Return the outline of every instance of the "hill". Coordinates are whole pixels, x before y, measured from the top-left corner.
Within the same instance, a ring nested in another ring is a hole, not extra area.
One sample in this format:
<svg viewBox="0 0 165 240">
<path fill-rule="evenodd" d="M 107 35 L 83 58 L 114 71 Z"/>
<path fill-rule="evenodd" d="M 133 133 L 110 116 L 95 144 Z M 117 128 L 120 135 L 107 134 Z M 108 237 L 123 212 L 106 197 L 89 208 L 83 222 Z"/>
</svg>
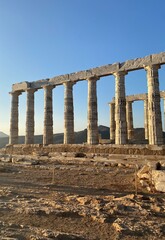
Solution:
<svg viewBox="0 0 165 240">
<path fill-rule="evenodd" d="M 8 135 L 0 131 L 0 138 L 4 138 L 8 137 Z"/>
<path fill-rule="evenodd" d="M 135 140 L 130 141 L 133 143 L 139 143 L 144 142 L 142 143 L 147 143 L 147 141 L 145 141 L 144 134 L 144 128 L 135 128 L 134 131 L 134 136 Z M 87 129 L 84 129 L 84 130 L 76 132 L 75 133 L 75 143 L 79 144 L 83 143 L 87 141 Z M 99 128 L 99 134 L 100 134 L 102 139 L 109 139 L 109 127 L 104 126 L 100 125 Z M 63 143 L 63 138 L 64 134 L 62 133 L 57 133 L 59 134 L 54 134 L 54 143 L 59 144 Z M 6 143 L 7 145 L 9 141 L 9 137 L 6 134 L 2 135 L 5 137 L 0 137 L 0 148 L 1 148 L 5 147 Z M 41 135 L 36 135 L 35 138 L 35 143 L 42 144 L 43 140 L 43 136 Z M 25 139 L 24 135 L 19 137 L 19 142 L 20 144 L 24 143 Z M 165 138 L 165 134 L 164 132 L 164 136 Z M 3 135 L 5 135 L 8 137 L 6 137 Z"/>
</svg>

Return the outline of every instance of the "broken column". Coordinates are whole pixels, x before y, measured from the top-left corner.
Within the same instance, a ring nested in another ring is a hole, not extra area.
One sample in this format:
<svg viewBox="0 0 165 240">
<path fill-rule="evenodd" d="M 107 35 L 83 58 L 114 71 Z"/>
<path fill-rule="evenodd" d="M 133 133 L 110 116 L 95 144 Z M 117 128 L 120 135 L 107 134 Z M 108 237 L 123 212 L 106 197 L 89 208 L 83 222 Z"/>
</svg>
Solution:
<svg viewBox="0 0 165 240">
<path fill-rule="evenodd" d="M 27 94 L 27 101 L 26 118 L 26 129 L 25 140 L 25 144 L 33 144 L 34 142 L 34 92 L 37 90 L 35 89 L 28 89 L 26 90 Z"/>
<path fill-rule="evenodd" d="M 44 91 L 44 125 L 43 140 L 43 144 L 45 145 L 52 144 L 53 142 L 53 110 L 52 95 L 52 91 L 55 86 L 50 85 L 46 85 L 43 87 Z"/>
<path fill-rule="evenodd" d="M 97 144 L 99 143 L 98 126 L 98 120 L 97 103 L 97 81 L 99 78 L 94 76 L 88 79 L 88 111 L 87 118 L 88 116 L 87 125 L 87 143 L 90 144 Z"/>
<path fill-rule="evenodd" d="M 125 78 L 126 72 L 124 71 L 120 72 L 118 72 L 114 73 L 115 79 L 115 118 L 116 124 L 115 139 L 115 143 L 118 144 L 126 144 L 127 142 L 127 133 L 126 114 L 126 107 L 125 88 Z"/>
<path fill-rule="evenodd" d="M 74 83 L 72 82 L 66 82 L 62 85 L 64 85 L 64 144 L 73 144 L 74 142 L 74 114 L 73 97 L 73 87 Z"/>
<path fill-rule="evenodd" d="M 145 135 L 145 139 L 148 139 L 148 99 L 147 99 L 145 100 L 144 101 L 144 125 Z"/>
<path fill-rule="evenodd" d="M 12 92 L 10 93 L 12 97 L 11 106 L 11 110 L 10 127 L 10 131 L 9 144 L 18 144 L 18 120 L 19 116 L 18 112 L 19 100 L 19 95 L 21 95 L 21 92 L 17 91 L 19 92 Z"/>
<path fill-rule="evenodd" d="M 163 144 L 162 124 L 161 114 L 160 105 L 160 97 L 159 86 L 158 69 L 161 67 L 158 65 L 152 65 L 150 66 L 146 66 L 145 69 L 147 72 L 148 93 L 148 118 L 149 138 L 149 144 L 154 144 L 156 145 Z"/>
<path fill-rule="evenodd" d="M 131 101 L 127 101 L 126 104 L 126 112 L 127 128 L 127 133 L 129 141 L 131 139 L 133 139 L 134 135 L 133 120 L 132 105 L 133 102 Z"/>
<path fill-rule="evenodd" d="M 115 104 L 116 103 L 112 102 L 108 105 L 110 105 L 110 140 L 113 141 L 115 140 Z"/>
</svg>

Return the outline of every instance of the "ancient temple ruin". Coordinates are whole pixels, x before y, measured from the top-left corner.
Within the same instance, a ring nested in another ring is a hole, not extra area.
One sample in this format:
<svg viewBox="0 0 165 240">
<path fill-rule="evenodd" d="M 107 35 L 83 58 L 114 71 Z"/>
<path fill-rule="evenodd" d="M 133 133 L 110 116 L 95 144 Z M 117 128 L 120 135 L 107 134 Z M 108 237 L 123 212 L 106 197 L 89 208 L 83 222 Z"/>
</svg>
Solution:
<svg viewBox="0 0 165 240">
<path fill-rule="evenodd" d="M 53 120 L 52 97 L 53 89 L 60 85 L 64 85 L 64 144 L 74 144 L 74 120 L 73 97 L 73 86 L 77 81 L 88 80 L 88 106 L 87 113 L 88 111 L 87 132 L 87 143 L 91 145 L 97 144 L 99 143 L 98 134 L 98 124 L 97 101 L 97 81 L 103 77 L 111 75 L 115 76 L 115 100 L 111 104 L 111 139 L 115 139 L 115 144 L 121 145 L 126 144 L 128 139 L 130 139 L 132 134 L 131 111 L 131 103 L 136 99 L 127 99 L 125 93 L 125 77 L 131 71 L 142 69 L 146 70 L 148 91 L 147 95 L 141 96 L 140 94 L 138 98 L 143 98 L 145 105 L 145 110 L 147 114 L 145 118 L 146 133 L 146 137 L 151 145 L 159 145 L 163 144 L 162 123 L 160 107 L 160 101 L 159 80 L 158 73 L 161 65 L 165 64 L 165 52 L 162 53 L 149 55 L 143 58 L 139 58 L 120 63 L 116 63 L 94 68 L 87 70 L 58 76 L 48 79 L 32 82 L 22 82 L 13 85 L 11 95 L 12 97 L 11 110 L 10 133 L 9 144 L 18 144 L 18 117 L 19 95 L 26 91 L 27 97 L 26 124 L 25 144 L 34 144 L 34 95 L 37 90 L 44 89 L 44 120 L 43 143 L 45 145 L 53 143 Z"/>
</svg>

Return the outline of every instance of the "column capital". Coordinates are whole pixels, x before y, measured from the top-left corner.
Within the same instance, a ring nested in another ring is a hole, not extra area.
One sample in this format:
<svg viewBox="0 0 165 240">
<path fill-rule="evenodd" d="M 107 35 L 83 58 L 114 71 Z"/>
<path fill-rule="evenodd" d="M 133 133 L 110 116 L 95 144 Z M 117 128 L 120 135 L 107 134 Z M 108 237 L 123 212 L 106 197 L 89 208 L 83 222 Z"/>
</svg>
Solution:
<svg viewBox="0 0 165 240">
<path fill-rule="evenodd" d="M 13 95 L 18 96 L 22 94 L 22 92 L 20 91 L 16 91 L 12 92 L 9 92 L 10 95 Z"/>
<path fill-rule="evenodd" d="M 153 64 L 151 65 L 144 65 L 144 68 L 146 71 L 151 70 L 157 70 L 161 68 L 161 65 L 159 64 Z"/>
<path fill-rule="evenodd" d="M 66 86 L 72 86 L 76 84 L 75 82 L 71 81 L 66 81 L 68 82 L 64 82 L 63 85 Z"/>
<path fill-rule="evenodd" d="M 96 76 L 91 76 L 86 79 L 88 81 L 96 81 L 100 79 L 100 77 Z"/>
<path fill-rule="evenodd" d="M 127 75 L 129 73 L 126 71 L 117 71 L 119 72 L 115 72 L 112 74 L 116 77 L 119 77 Z"/>
<path fill-rule="evenodd" d="M 45 85 L 41 87 L 44 89 L 50 89 L 50 90 L 55 88 L 57 86 L 55 85 Z"/>
<path fill-rule="evenodd" d="M 33 93 L 39 90 L 37 89 L 32 88 L 28 88 L 24 91 L 26 92 Z"/>
</svg>

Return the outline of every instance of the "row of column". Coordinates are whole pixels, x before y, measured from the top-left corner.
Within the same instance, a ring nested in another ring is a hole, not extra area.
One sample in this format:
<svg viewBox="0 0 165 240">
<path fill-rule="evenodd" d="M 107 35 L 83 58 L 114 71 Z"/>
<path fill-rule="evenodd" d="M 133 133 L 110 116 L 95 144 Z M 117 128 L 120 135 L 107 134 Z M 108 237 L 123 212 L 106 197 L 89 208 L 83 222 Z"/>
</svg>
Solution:
<svg viewBox="0 0 165 240">
<path fill-rule="evenodd" d="M 97 86 L 96 82 L 100 78 L 94 77 L 88 79 L 88 109 L 87 132 L 87 140 L 88 144 L 99 144 L 98 129 L 98 124 L 97 101 Z M 64 85 L 64 144 L 74 144 L 74 116 L 73 95 L 73 88 L 74 82 L 65 82 Z M 55 86 L 51 85 L 46 85 L 43 87 L 44 91 L 44 121 L 43 140 L 43 144 L 45 145 L 53 143 L 53 108 L 52 91 Z M 27 94 L 26 123 L 25 144 L 33 144 L 34 142 L 34 94 L 37 89 L 26 89 Z M 23 93 L 18 91 L 10 93 L 12 97 L 11 108 L 10 133 L 9 144 L 18 144 L 18 120 L 19 96 Z"/>
<path fill-rule="evenodd" d="M 133 114 L 132 105 L 134 101 L 126 101 L 126 119 L 127 135 L 127 139 L 130 140 L 134 138 L 134 133 L 133 118 Z M 115 116 L 115 104 L 116 103 L 112 102 L 110 104 L 110 140 L 113 142 L 115 139 L 115 131 L 116 127 Z M 144 100 L 144 123 L 145 135 L 145 139 L 148 139 L 148 99 Z"/>
<path fill-rule="evenodd" d="M 111 119 L 110 126 L 111 130 L 110 131 L 111 139 L 114 140 L 116 144 L 127 144 L 127 139 L 131 139 L 133 135 L 133 130 L 132 107 L 132 102 L 126 102 L 125 89 L 125 76 L 128 72 L 119 72 L 114 74 L 116 78 L 115 93 L 115 104 L 111 104 Z M 158 65 L 152 65 L 150 66 L 146 66 L 145 69 L 147 73 L 148 96 L 148 100 L 144 102 L 145 127 L 145 137 L 149 140 L 149 144 L 159 145 L 163 144 L 163 140 L 162 123 L 160 105 L 160 97 L 159 86 L 158 69 L 161 67 Z"/>
<path fill-rule="evenodd" d="M 132 118 L 131 103 L 127 103 L 127 115 L 126 112 L 125 79 L 126 71 L 114 73 L 115 79 L 115 107 L 111 107 L 112 116 L 114 116 L 113 112 L 115 112 L 115 116 L 112 122 L 115 122 L 115 126 L 111 126 L 111 137 L 115 139 L 115 144 L 126 144 L 128 138 L 130 138 L 133 133 Z M 146 137 L 148 134 L 149 144 L 163 144 L 162 125 L 160 106 L 160 101 L 159 84 L 158 73 L 159 65 L 146 66 L 145 69 L 147 72 L 148 96 L 148 102 L 145 113 L 147 119 L 145 123 L 147 127 Z M 97 80 L 100 78 L 92 77 L 88 81 L 88 110 L 87 133 L 87 144 L 99 144 L 98 131 L 98 124 L 97 101 Z M 69 144 L 74 143 L 74 120 L 73 97 L 73 82 L 67 82 L 63 84 L 65 88 L 64 95 L 64 143 Z M 44 121 L 43 144 L 49 144 L 53 143 L 53 124 L 52 101 L 52 91 L 55 86 L 49 85 L 44 87 Z M 34 143 L 34 95 L 35 89 L 27 89 L 27 101 L 26 124 L 26 130 L 25 143 L 30 144 Z M 21 92 L 12 92 L 11 122 L 10 125 L 10 144 L 14 144 L 18 143 L 18 98 Z M 128 121 L 131 125 L 127 124 Z M 128 131 L 128 137 L 127 134 L 127 129 Z"/>
</svg>

